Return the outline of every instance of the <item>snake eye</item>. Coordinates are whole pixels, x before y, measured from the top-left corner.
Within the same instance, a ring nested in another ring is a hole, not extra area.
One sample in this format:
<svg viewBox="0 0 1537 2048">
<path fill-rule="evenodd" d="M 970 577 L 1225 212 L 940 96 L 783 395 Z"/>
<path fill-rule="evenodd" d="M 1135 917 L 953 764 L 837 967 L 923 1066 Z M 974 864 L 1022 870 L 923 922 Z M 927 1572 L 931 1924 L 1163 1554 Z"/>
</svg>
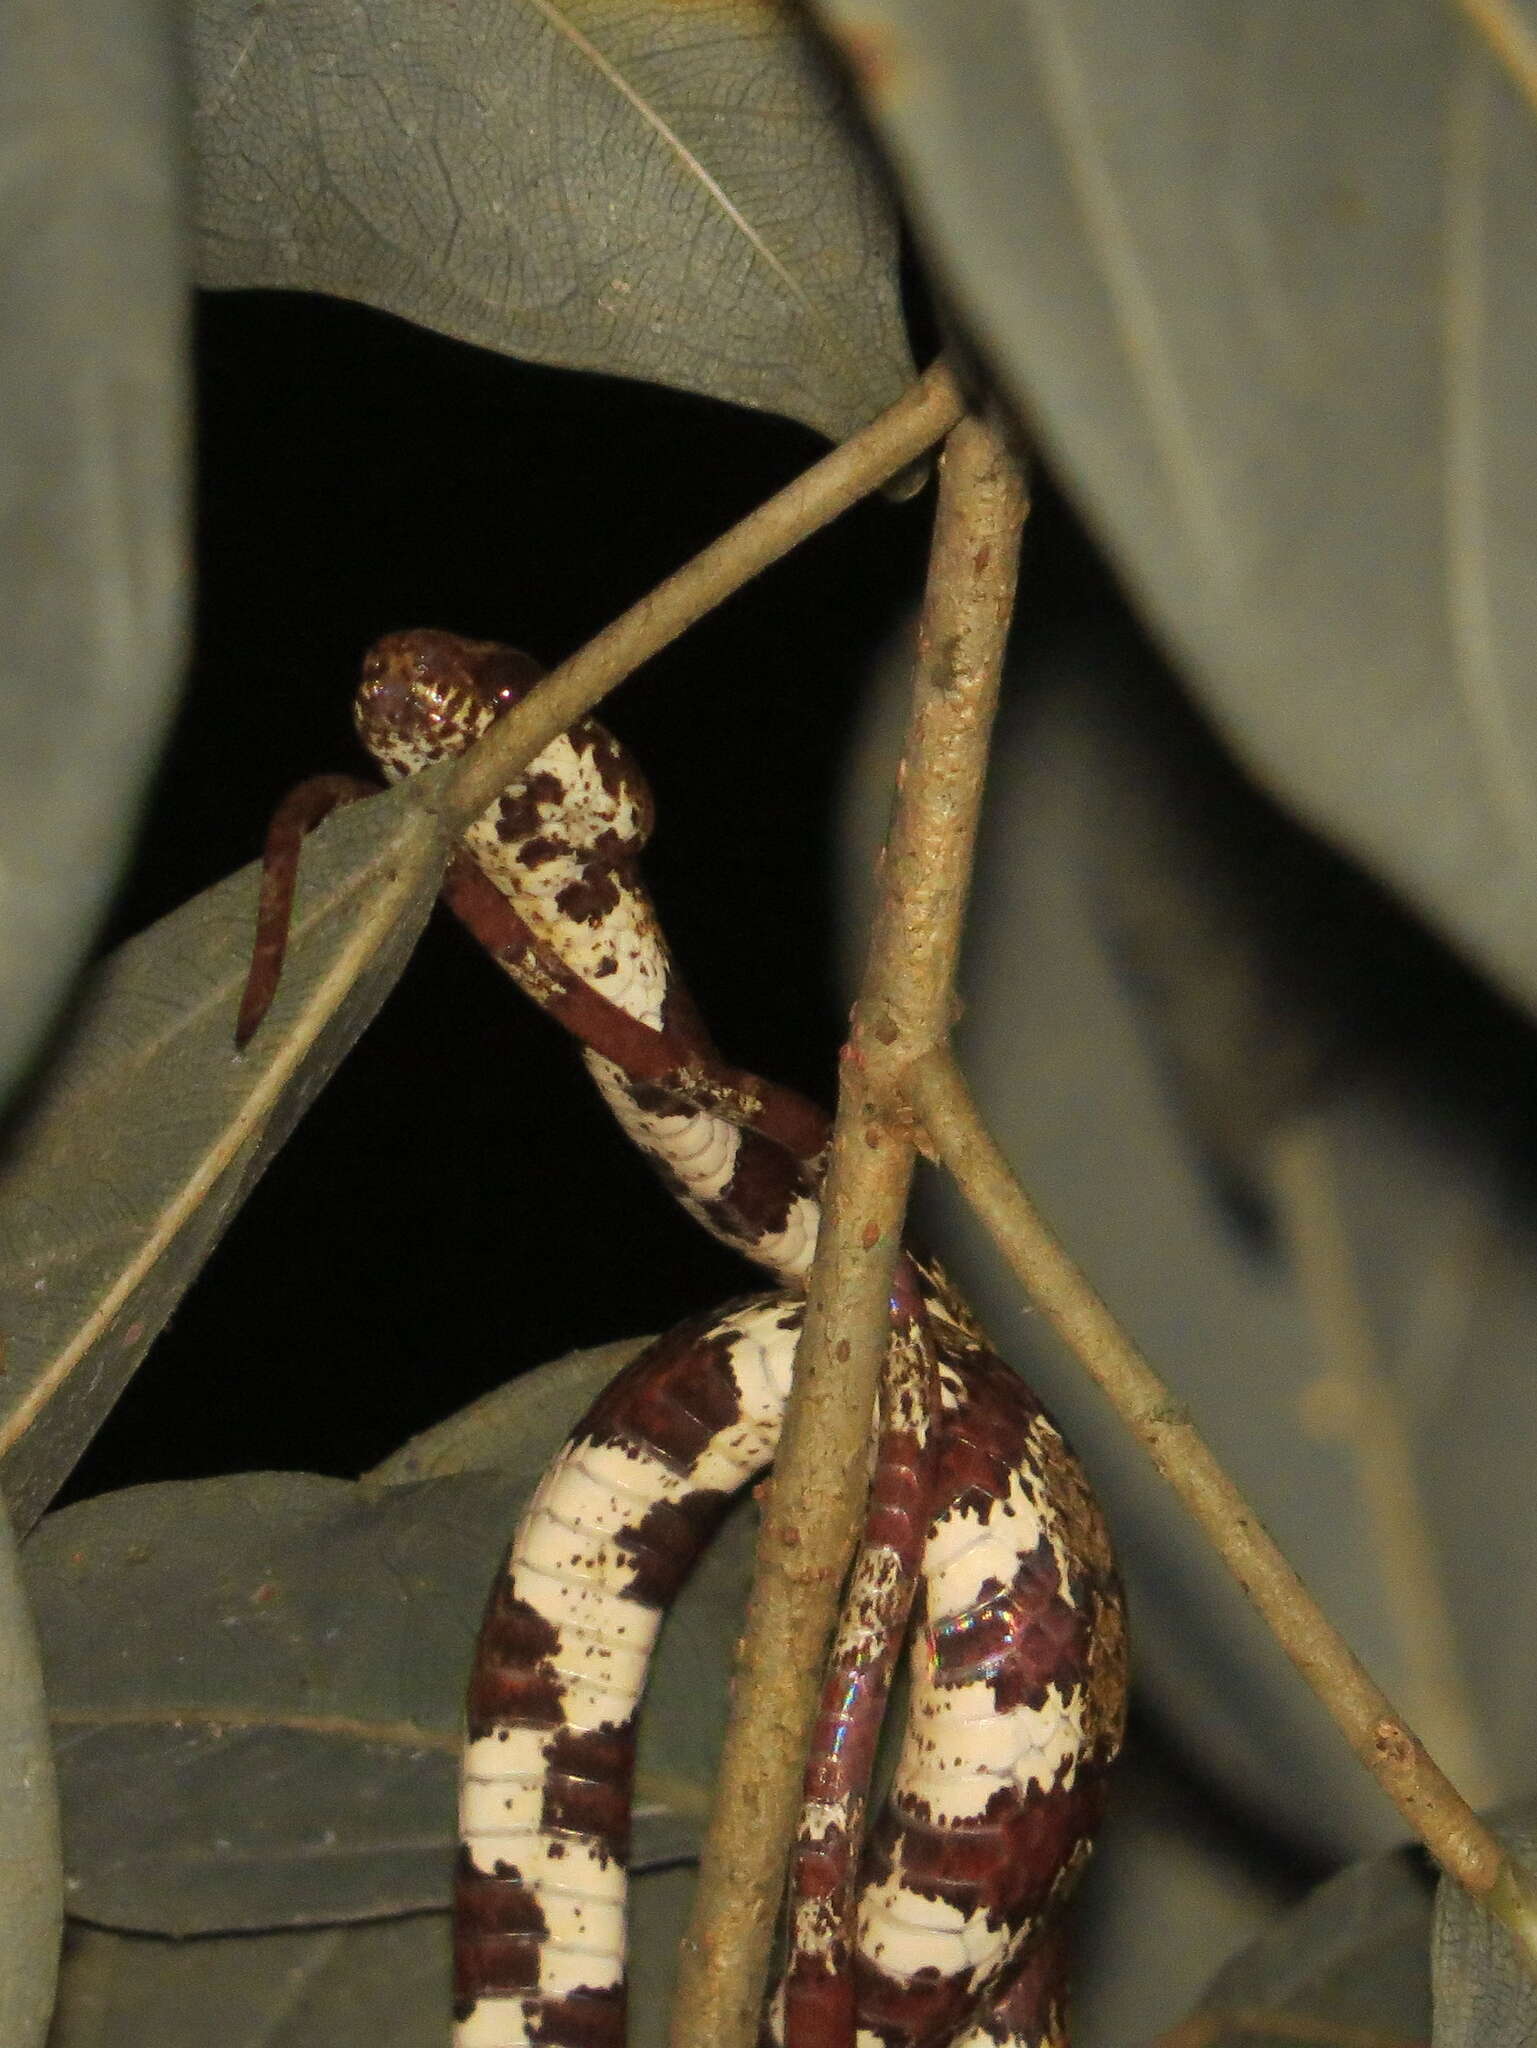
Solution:
<svg viewBox="0 0 1537 2048">
<path fill-rule="evenodd" d="M 543 665 L 521 650 L 508 646 L 487 644 L 479 651 L 479 659 L 468 665 L 470 685 L 480 702 L 498 718 L 524 699 L 545 673 Z"/>
<path fill-rule="evenodd" d="M 367 668 L 357 696 L 357 711 L 360 724 L 365 722 L 391 728 L 395 728 L 406 715 L 413 701 L 413 693 L 409 679 L 398 668 L 388 667 L 369 672 Z"/>
<path fill-rule="evenodd" d="M 420 629 L 384 636 L 367 653 L 355 705 L 356 724 L 364 744 L 390 776 L 397 776 L 463 751 L 488 726 L 494 711 L 475 681 L 474 666 L 483 646 L 437 630 Z"/>
</svg>

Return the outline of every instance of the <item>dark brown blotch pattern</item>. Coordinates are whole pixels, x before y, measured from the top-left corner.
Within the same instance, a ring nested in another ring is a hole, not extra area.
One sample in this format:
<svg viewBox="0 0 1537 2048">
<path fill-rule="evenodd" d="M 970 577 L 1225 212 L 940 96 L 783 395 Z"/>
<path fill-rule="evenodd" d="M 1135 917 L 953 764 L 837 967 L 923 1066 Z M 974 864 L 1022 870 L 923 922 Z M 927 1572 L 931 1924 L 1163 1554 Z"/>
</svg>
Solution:
<svg viewBox="0 0 1537 2048">
<path fill-rule="evenodd" d="M 537 2015 L 530 2020 L 530 2039 L 549 2048 L 624 2048 L 626 2028 L 625 1992 L 622 1986 L 579 1989 L 562 1998 L 541 2000 Z"/>
<path fill-rule="evenodd" d="M 559 1630 L 525 1600 L 515 1596 L 505 1563 L 493 1589 L 481 1626 L 467 1699 L 467 1721 L 471 1740 L 487 1736 L 508 1725 L 554 1730 L 564 1724 L 563 1687 L 551 1661 L 560 1643 Z"/>
<path fill-rule="evenodd" d="M 620 1726 L 586 1731 L 564 1730 L 556 1736 L 547 1753 L 541 1827 L 552 1833 L 578 1835 L 595 1842 L 607 1857 L 624 1864 L 629 1859 L 630 1813 L 635 1754 L 635 1716 Z"/>
<path fill-rule="evenodd" d="M 729 1504 L 729 1495 L 702 1487 L 678 1502 L 659 1501 L 652 1506 L 634 1529 L 621 1532 L 616 1544 L 632 1566 L 634 1576 L 625 1597 L 657 1610 L 666 1610 L 688 1576 Z"/>
<path fill-rule="evenodd" d="M 794 1202 L 813 1190 L 802 1162 L 754 1130 L 742 1130 L 731 1180 L 719 1203 L 708 1205 L 720 1212 L 720 1227 L 741 1230 L 740 1218 L 747 1218 L 755 1235 L 772 1236 L 783 1230 Z"/>
<path fill-rule="evenodd" d="M 542 1948 L 549 1929 L 538 1899 L 516 1868 L 503 1865 L 495 1876 L 476 1870 L 462 1846 L 456 1871 L 453 1915 L 455 2003 L 460 2018 L 483 1996 L 508 1997 L 536 1993 L 540 1982 Z"/>
<path fill-rule="evenodd" d="M 558 891 L 555 900 L 560 914 L 573 924 L 596 925 L 615 910 L 621 900 L 621 889 L 612 869 L 596 860 L 584 861 L 580 875 Z"/>
<path fill-rule="evenodd" d="M 1024 1384 L 965 1330 L 944 1332 L 947 1361 L 963 1380 L 963 1396 L 943 1429 L 938 1493 L 950 1512 L 987 1517 L 1019 1468 L 1031 1471 L 1036 1504 L 1069 1558 L 1069 1585 L 1063 1587 L 1052 1546 L 1044 1539 L 1019 1559 L 1011 1583 L 984 1587 L 972 1615 L 937 1632 L 942 1684 L 986 1683 L 999 1710 L 1082 1702 L 1088 1726 L 1082 1754 L 1060 1766 L 1053 1784 L 1000 1787 L 979 1816 L 938 1826 L 922 1802 L 905 1795 L 885 1811 L 866 1848 L 865 1875 L 880 1884 L 900 1865 L 903 1886 L 1010 1935 L 1039 1959 L 1009 1964 L 1012 1986 L 989 1995 L 987 2031 L 996 2040 L 1049 2048 L 1060 2022 L 1061 1955 L 1035 1942 L 1085 1860 L 1104 1807 L 1108 1768 L 1119 1746 L 1124 1714 L 1124 1633 L 1120 1593 L 1102 1523 L 1076 1460 Z M 943 1978 L 933 1969 L 902 1979 L 860 1957 L 856 1961 L 859 2024 L 896 2048 L 938 2048 L 975 2018 L 976 1990 L 969 1971 Z"/>
<path fill-rule="evenodd" d="M 531 858 L 525 846 L 518 856 L 524 865 L 532 866 L 569 850 L 566 840 L 556 835 L 545 836 L 547 829 L 546 811 L 558 810 L 565 798 L 565 786 L 558 776 L 547 770 L 536 770 L 503 794 L 496 803 L 495 830 L 498 840 L 510 848 L 539 839 L 547 850 Z"/>
<path fill-rule="evenodd" d="M 588 1412 L 576 1434 L 597 1442 L 639 1445 L 681 1473 L 689 1473 L 712 1439 L 741 1420 L 740 1400 L 731 1369 L 732 1336 L 716 1331 L 719 1314 L 690 1322 L 659 1340 L 624 1370 Z"/>
<path fill-rule="evenodd" d="M 987 1683 L 1000 1710 L 1082 1690 L 1093 1753 L 1054 1787 L 1001 1792 L 977 1824 L 936 1830 L 916 1810 L 889 1819 L 871 1851 L 877 1873 L 900 1839 L 907 1883 L 1020 1928 L 1050 1904 L 1081 1860 L 1103 1796 L 1103 1769 L 1120 1738 L 1125 1654 L 1119 1593 L 1098 1513 L 1070 1453 L 955 1304 L 969 1376 L 963 1418 L 947 1435 L 951 1511 L 987 1515 L 1027 1434 L 1073 1564 L 1064 1588 L 1049 1544 L 1019 1560 L 1010 1584 L 987 1588 L 975 1613 L 940 1646 L 944 1683 Z M 814 1184 L 826 1127 L 818 1111 L 720 1063 L 679 982 L 668 983 L 665 1033 L 640 1039 L 509 911 L 491 948 L 562 1022 L 626 1071 L 642 1114 L 725 1114 L 745 1130 L 732 1183 L 719 1202 L 699 1206 L 712 1229 L 747 1249 L 782 1230 L 795 1200 Z M 634 1726 L 583 1735 L 563 1727 L 555 1629 L 501 1581 L 488 1610 L 469 1711 L 473 1734 L 515 1723 L 551 1730 L 543 1824 L 624 1853 Z M 358 718 L 387 763 L 404 761 L 403 740 L 422 754 L 455 754 L 538 680 L 539 664 L 514 650 L 436 632 L 391 635 L 369 654 Z M 568 790 L 559 775 L 539 769 L 498 804 L 494 830 L 526 873 L 565 857 L 580 868 L 555 899 L 564 918 L 589 927 L 611 916 L 636 878 L 620 871 L 651 828 L 651 796 L 631 758 L 596 721 L 582 720 L 567 737 L 576 754 L 590 759 L 616 819 L 628 802 L 638 810 L 637 832 L 562 815 Z M 460 1872 L 460 2011 L 477 1990 L 525 1998 L 533 2039 L 566 2048 L 621 2048 L 623 1993 L 601 1987 L 550 2000 L 537 1997 L 544 1916 L 518 1871 L 509 1866 L 493 1876 Z M 686 1343 L 653 1356 L 654 1379 L 594 1415 L 593 1435 L 647 1446 L 683 1471 L 739 1411 L 727 1358 L 704 1341 L 690 1359 Z M 656 1507 L 619 1543 L 633 1566 L 632 1597 L 657 1608 L 671 1600 L 720 1511 L 720 1497 L 695 1494 L 682 1504 Z M 922 2048 L 963 2023 L 962 1986 L 920 1982 L 900 1986 L 860 1966 L 864 2025 Z M 791 1979 L 803 2048 L 849 2039 L 848 1982 L 809 1965 Z M 993 2003 L 999 2029 L 1044 2026 L 1059 1982 L 1053 1953 L 1041 1948 Z M 838 1830 L 803 1862 L 802 1889 L 809 1899 L 830 1899 L 852 1850 Z M 886 1515 L 892 1539 L 913 1504 L 898 1459 L 876 1485 L 871 1524 Z M 672 1061 L 678 1085 L 645 1093 Z"/>
</svg>

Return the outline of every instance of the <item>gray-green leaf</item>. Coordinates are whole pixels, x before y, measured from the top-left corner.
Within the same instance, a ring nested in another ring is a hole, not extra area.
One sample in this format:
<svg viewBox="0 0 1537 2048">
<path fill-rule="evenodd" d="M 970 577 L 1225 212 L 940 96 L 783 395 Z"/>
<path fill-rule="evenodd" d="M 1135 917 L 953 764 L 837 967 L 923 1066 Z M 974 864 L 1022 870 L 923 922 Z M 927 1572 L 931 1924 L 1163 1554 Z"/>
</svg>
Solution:
<svg viewBox="0 0 1537 2048">
<path fill-rule="evenodd" d="M 471 1472 L 498 1471 L 521 1494 L 531 1489 L 564 1441 L 576 1419 L 648 1340 L 629 1339 L 570 1353 L 495 1390 L 407 1442 L 366 1476 L 370 1485 L 409 1484 Z"/>
<path fill-rule="evenodd" d="M 1530 651 L 1537 638 L 1537 419 L 1529 370 L 1537 349 L 1537 119 L 1463 7 L 1382 0 L 1269 0 L 1240 7 L 1220 0 L 821 0 L 867 78 L 870 104 L 905 176 L 925 241 L 1143 601 L 1244 756 L 1290 803 L 1390 878 L 1529 1005 L 1537 998 L 1537 706 Z"/>
<path fill-rule="evenodd" d="M 1518 1958 L 1510 1935 L 1489 1913 L 1448 1877 L 1441 1877 L 1437 1889 L 1431 1951 L 1434 2016 L 1433 2048 L 1531 2048 L 1537 2041 L 1537 1987 L 1528 1964 Z M 1493 1821 L 1499 1839 L 1530 1871 L 1537 1863 L 1537 1820 L 1530 1802 Z"/>
<path fill-rule="evenodd" d="M 68 0 L 66 5 L 6 9 L 0 79 L 0 133 L 7 139 L 0 195 L 0 263 L 6 313 L 0 327 L 0 658 L 0 1090 L 9 1091 L 75 969 L 114 877 L 179 679 L 184 623 L 184 337 L 178 92 L 166 10 L 151 0 Z"/>
<path fill-rule="evenodd" d="M 839 438 L 894 400 L 911 374 L 897 295 L 895 226 L 883 188 L 849 122 L 845 97 L 795 14 L 783 6 L 647 0 L 618 9 L 589 0 L 472 0 L 447 10 L 400 0 L 353 8 L 312 0 L 205 0 L 194 9 L 199 276 L 207 284 L 315 289 L 362 300 L 463 339 L 539 361 L 634 376 L 787 414 Z"/>
<path fill-rule="evenodd" d="M 1502 1161 L 1502 1132 L 1464 1122 L 1349 1035 L 1350 1061 L 1322 1018 L 1332 1086 L 1302 1105 L 1298 991 L 1266 980 L 1202 885 L 1246 891 L 1250 917 L 1263 919 L 1263 880 L 1234 874 L 1233 838 L 1203 840 L 1185 779 L 1170 769 L 1192 743 L 1155 698 L 1157 747 L 1130 712 L 1140 693 L 1123 653 L 1098 636 L 1058 650 L 1005 707 L 991 777 L 1001 795 L 981 839 L 977 904 L 963 977 L 962 1061 L 991 1128 L 1060 1235 L 1182 1401 L 1338 1628 L 1475 1801 L 1488 1804 L 1527 1782 L 1537 1725 L 1537 1499 L 1528 1474 L 1537 1421 L 1537 1248 L 1528 1200 Z M 1142 1699 L 1234 1805 L 1307 1854 L 1346 1859 L 1393 1841 L 1401 1825 L 1188 1517 L 1078 1367 L 1049 1337 L 958 1195 L 941 1180 L 931 1189 L 928 1230 L 1000 1345 L 1048 1399 L 1086 1459 L 1116 1534 L 1134 1619 Z M 1166 976 L 1197 976 L 1185 1025 L 1218 1047 L 1231 1128 L 1192 1129 L 1189 1104 L 1170 1088 L 1169 1038 L 1128 969 L 1126 917 L 1107 917 L 1106 877 L 1146 903 L 1148 948 L 1164 933 Z M 1209 1168 L 1213 1143 L 1254 1166 L 1257 1195 L 1281 1226 L 1269 1239 L 1244 1223 Z M 886 787 L 872 748 L 859 767 L 867 833 L 848 870 L 863 882 L 882 821 L 868 792 Z M 1172 817 L 1193 869 L 1178 889 L 1148 814 Z M 1302 1205 L 1279 1186 L 1282 1153 L 1315 1169 Z M 1246 1057 L 1255 1070 L 1249 1101 L 1235 1105 L 1228 1083 Z M 1329 1245 L 1302 1257 L 1300 1207 Z M 887 762 L 898 750 L 900 705 L 891 702 Z"/>
<path fill-rule="evenodd" d="M 479 1614 L 524 1500 L 553 1450 L 610 1371 L 604 1354 L 581 1354 L 522 1379 L 502 1397 L 509 1422 L 527 1388 L 531 1428 L 508 1436 L 508 1468 L 357 1485 L 300 1474 L 263 1474 L 137 1489 L 75 1506 L 43 1522 L 25 1549 L 58 1741 L 69 1907 L 75 1916 L 130 1930 L 185 1934 L 337 1922 L 432 1908 L 448 1896 L 462 1696 Z M 678 1861 L 696 1847 L 725 1718 L 728 1667 L 750 1574 L 752 1514 L 744 1504 L 710 1550 L 666 1623 L 642 1720 L 632 1860 L 637 1869 Z"/>
<path fill-rule="evenodd" d="M 119 950 L 90 984 L 69 1042 L 31 1118 L 17 1136 L 0 1179 L 0 1327 L 8 1341 L 0 1398 L 0 1478 L 20 1527 L 31 1526 L 62 1482 L 263 1168 L 373 1014 L 402 968 L 434 898 L 442 868 L 441 840 L 411 790 L 401 790 L 342 812 L 308 843 L 301 871 L 288 964 L 275 1008 L 243 1057 L 232 1048 L 235 1006 L 250 957 L 257 875 L 251 868 L 209 890 Z"/>
<path fill-rule="evenodd" d="M 1194 2013 L 1169 2039 L 1205 2048 L 1320 2048 L 1320 2044 L 1369 2044 L 1375 2048 L 1417 2048 L 1431 2036 L 1427 1946 L 1430 1914 L 1429 1878 L 1422 1857 L 1406 1850 L 1353 1866 L 1328 1880 L 1218 1974 Z"/>
<path fill-rule="evenodd" d="M 64 1969 L 61 2004 L 49 2048 L 118 2048 L 118 2044 L 157 2044 L 157 2048 L 410 2048 L 440 2048 L 447 2036 L 451 1997 L 447 1915 L 430 1914 L 351 1926 L 186 1942 L 74 1928 Z M 671 1870 L 642 1875 L 631 1890 L 630 2048 L 663 2048 L 676 1951 L 692 1885 L 692 1872 Z"/>
</svg>

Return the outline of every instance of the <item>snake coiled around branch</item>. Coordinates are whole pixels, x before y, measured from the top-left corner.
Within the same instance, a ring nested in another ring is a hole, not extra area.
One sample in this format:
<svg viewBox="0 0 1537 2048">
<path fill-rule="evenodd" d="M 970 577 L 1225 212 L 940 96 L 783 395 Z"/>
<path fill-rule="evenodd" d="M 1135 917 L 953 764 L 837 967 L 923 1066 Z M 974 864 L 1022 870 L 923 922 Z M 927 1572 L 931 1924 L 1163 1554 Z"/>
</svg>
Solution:
<svg viewBox="0 0 1537 2048">
<path fill-rule="evenodd" d="M 457 2048 L 619 2048 L 624 2038 L 624 1904 L 636 1722 L 658 1622 L 736 1492 L 773 1461 L 817 1228 L 828 1121 L 812 1103 L 729 1064 L 716 1050 L 672 962 L 636 866 L 653 816 L 644 778 L 612 735 L 582 719 L 473 825 L 444 887 L 448 902 L 502 967 L 574 1036 L 613 1114 L 691 1215 L 771 1274 L 780 1288 L 682 1326 L 642 1352 L 581 1420 L 529 1504 L 489 1603 L 470 1684 L 456 1909 Z M 1102 1518 L 1070 1448 L 1021 1380 L 999 1361 L 942 1275 L 907 1255 L 898 1270 L 869 1510 L 828 1669 L 792 1870 L 788 1965 L 764 2027 L 793 2048 L 1039 2048 L 1065 2039 L 1061 1903 L 1090 1848 L 1125 1718 L 1125 1635 L 1121 1595 Z M 356 710 L 365 745 L 392 780 L 462 751 L 537 680 L 537 667 L 512 649 L 421 631 L 382 640 L 369 655 Z M 910 1621 L 909 1696 L 901 1752 L 885 1807 L 865 1840 L 865 1801 L 890 1671 Z"/>
</svg>

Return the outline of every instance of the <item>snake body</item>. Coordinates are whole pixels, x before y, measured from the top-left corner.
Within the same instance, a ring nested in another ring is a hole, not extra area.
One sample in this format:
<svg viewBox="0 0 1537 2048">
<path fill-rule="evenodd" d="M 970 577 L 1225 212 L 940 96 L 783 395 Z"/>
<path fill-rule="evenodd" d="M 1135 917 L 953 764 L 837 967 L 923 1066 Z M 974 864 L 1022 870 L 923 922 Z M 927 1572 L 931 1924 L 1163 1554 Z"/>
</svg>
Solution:
<svg viewBox="0 0 1537 2048">
<path fill-rule="evenodd" d="M 997 1360 L 941 1276 L 905 1258 L 899 1271 L 871 1506 L 823 1702 L 792 1876 L 790 1963 L 766 2026 L 800 2048 L 971 2048 L 988 2041 L 1029 2048 L 1062 2038 L 1062 1958 L 1054 1908 L 1088 1852 L 1124 1720 L 1125 1648 L 1121 1599 L 1104 1528 L 1080 1466 L 1025 1384 Z M 753 1297 L 667 1335 L 635 1360 L 579 1423 L 531 1501 L 487 1609 L 470 1690 L 456 1912 L 457 2048 L 618 2048 L 624 2037 L 624 1899 L 636 1717 L 658 1622 L 733 1495 L 772 1461 L 802 1315 L 798 1293 Z M 573 1032 L 612 1111 L 686 1209 L 792 1290 L 803 1281 L 815 1245 L 826 1120 L 812 1105 L 726 1063 L 712 1045 L 673 966 L 635 865 L 652 811 L 640 774 L 610 734 L 586 719 L 550 747 L 474 827 L 445 891 L 457 912 L 524 990 Z M 358 701 L 359 730 L 387 776 L 405 775 L 464 748 L 536 678 L 525 656 L 441 633 L 394 635 L 371 651 Z M 911 1597 L 910 1702 L 893 1787 L 855 1875 L 875 1723 Z"/>
</svg>

